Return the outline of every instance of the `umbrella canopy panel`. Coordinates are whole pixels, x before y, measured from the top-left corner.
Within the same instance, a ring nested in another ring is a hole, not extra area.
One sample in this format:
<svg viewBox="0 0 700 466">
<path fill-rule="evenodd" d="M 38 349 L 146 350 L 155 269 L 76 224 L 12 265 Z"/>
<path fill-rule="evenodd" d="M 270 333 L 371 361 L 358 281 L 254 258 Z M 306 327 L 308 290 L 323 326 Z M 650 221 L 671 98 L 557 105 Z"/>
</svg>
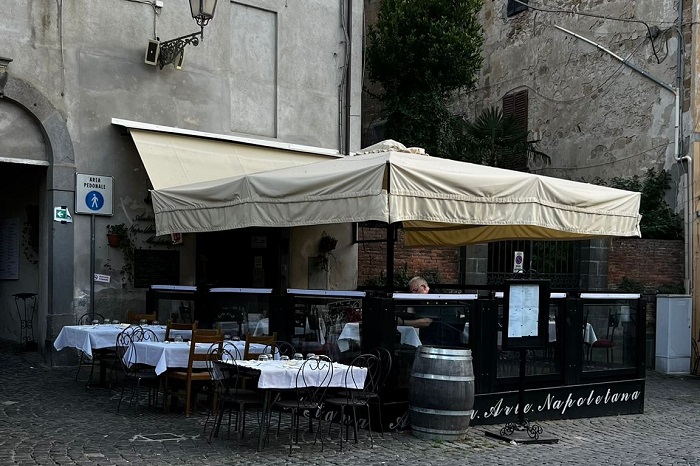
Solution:
<svg viewBox="0 0 700 466">
<path fill-rule="evenodd" d="M 462 245 L 509 239 L 576 239 L 607 236 L 640 236 L 639 193 L 439 158 L 408 152 L 379 150 L 329 161 L 152 191 L 158 234 L 216 231 L 254 226 L 279 227 L 371 221 L 380 221 L 390 224 L 402 222 L 408 245 Z"/>
</svg>

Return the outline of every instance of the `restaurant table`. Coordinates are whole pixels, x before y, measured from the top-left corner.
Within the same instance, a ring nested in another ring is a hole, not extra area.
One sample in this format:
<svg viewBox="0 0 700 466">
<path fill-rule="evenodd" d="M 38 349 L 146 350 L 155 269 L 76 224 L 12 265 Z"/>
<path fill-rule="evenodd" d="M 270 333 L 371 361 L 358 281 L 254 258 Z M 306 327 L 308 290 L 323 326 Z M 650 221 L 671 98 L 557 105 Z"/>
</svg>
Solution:
<svg viewBox="0 0 700 466">
<path fill-rule="evenodd" d="M 359 322 L 350 322 L 345 324 L 338 338 L 338 346 L 341 352 L 349 351 L 350 347 L 350 342 L 360 343 Z M 421 343 L 417 329 L 411 326 L 397 326 L 397 331 L 399 331 L 401 335 L 401 344 L 418 347 Z"/>
<path fill-rule="evenodd" d="M 54 346 L 58 351 L 69 347 L 79 349 L 86 355 L 92 358 L 94 349 L 114 348 L 116 344 L 116 337 L 124 330 L 130 327 L 129 324 L 100 324 L 98 325 L 86 325 L 64 326 L 54 342 Z M 159 339 L 163 339 L 165 332 L 165 328 L 159 329 L 156 327 L 152 327 Z"/>
<path fill-rule="evenodd" d="M 80 325 L 63 327 L 61 331 L 54 342 L 54 347 L 59 351 L 65 348 L 70 347 L 78 349 L 91 358 L 95 349 L 115 348 L 116 344 L 116 338 L 123 330 L 133 328 L 128 323 L 118 324 Z M 153 331 L 160 341 L 164 340 L 166 330 L 166 326 L 162 325 L 145 325 L 141 328 L 147 328 Z M 191 339 L 191 330 L 171 330 L 171 336 L 180 336 L 184 339 Z"/>
<path fill-rule="evenodd" d="M 126 352 L 124 356 L 125 362 L 130 365 L 135 364 L 141 364 L 155 367 L 155 371 L 158 375 L 163 374 L 168 368 L 187 368 L 189 359 L 190 342 L 159 342 L 143 341 L 134 343 Z M 236 353 L 242 357 L 245 345 L 245 341 L 227 341 L 224 341 L 224 349 L 229 345 L 233 345 L 238 350 Z M 197 343 L 195 349 L 195 353 L 207 353 L 211 347 L 211 344 L 205 343 Z M 254 343 L 250 345 L 253 350 L 261 353 L 264 351 L 269 353 L 269 346 L 262 344 Z M 200 361 L 194 362 L 193 367 L 202 369 L 206 368 L 206 361 Z"/>
<path fill-rule="evenodd" d="M 252 360 L 237 360 L 229 363 L 235 364 L 242 369 L 256 372 L 258 376 L 258 388 L 264 392 L 262 414 L 263 423 L 260 427 L 257 450 L 261 450 L 267 425 L 269 421 L 269 411 L 271 407 L 271 395 L 273 390 L 296 390 L 297 375 L 304 361 L 294 360 L 283 361 L 279 360 L 264 361 Z M 338 363 L 333 363 L 332 377 L 328 386 L 336 388 L 363 388 L 367 373 L 367 368 L 356 367 L 352 369 L 353 377 L 346 377 L 350 366 Z M 324 381 L 325 370 L 313 370 L 308 364 L 304 370 L 304 378 L 307 386 L 319 386 Z M 346 381 L 351 381 L 352 387 L 347 386 Z M 331 364 L 326 361 L 320 361 L 320 364 Z"/>
</svg>

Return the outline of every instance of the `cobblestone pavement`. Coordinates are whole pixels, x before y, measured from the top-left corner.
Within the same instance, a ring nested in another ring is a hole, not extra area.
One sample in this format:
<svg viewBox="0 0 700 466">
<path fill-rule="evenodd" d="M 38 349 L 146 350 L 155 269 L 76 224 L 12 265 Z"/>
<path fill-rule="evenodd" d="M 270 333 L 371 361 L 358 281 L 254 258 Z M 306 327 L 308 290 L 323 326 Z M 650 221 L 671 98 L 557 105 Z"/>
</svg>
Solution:
<svg viewBox="0 0 700 466">
<path fill-rule="evenodd" d="M 278 440 L 272 431 L 269 445 L 260 453 L 255 450 L 256 422 L 249 418 L 245 440 L 241 441 L 226 438 L 225 432 L 209 444 L 202 430 L 207 414 L 197 413 L 187 418 L 180 412 L 163 413 L 160 409 L 135 408 L 124 403 L 118 413 L 116 394 L 111 397 L 106 389 L 95 388 L 87 389 L 84 381 L 74 382 L 75 367 L 52 368 L 45 365 L 36 353 L 18 353 L 15 345 L 0 342 L 0 465 L 158 465 L 181 464 L 214 465 L 442 465 L 548 465 L 577 464 L 648 465 L 700 465 L 700 378 L 663 376 L 653 372 L 648 373 L 644 414 L 586 419 L 542 422 L 545 431 L 559 438 L 559 444 L 514 445 L 484 436 L 484 427 L 471 426 L 468 438 L 460 442 L 420 441 L 407 432 L 377 435 L 372 449 L 365 435 L 358 444 L 344 444 L 343 451 L 339 452 L 336 429 L 325 441 L 323 450 L 308 437 L 288 456 L 288 438 L 284 430 Z"/>
</svg>

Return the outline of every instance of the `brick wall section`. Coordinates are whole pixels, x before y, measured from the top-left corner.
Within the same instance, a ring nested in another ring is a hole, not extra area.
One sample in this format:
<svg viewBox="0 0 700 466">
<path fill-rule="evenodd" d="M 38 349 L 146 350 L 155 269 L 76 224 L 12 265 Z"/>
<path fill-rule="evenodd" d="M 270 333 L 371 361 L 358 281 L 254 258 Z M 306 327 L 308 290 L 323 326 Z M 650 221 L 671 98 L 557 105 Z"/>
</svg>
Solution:
<svg viewBox="0 0 700 466">
<path fill-rule="evenodd" d="M 608 280 L 610 288 L 614 288 L 625 278 L 641 283 L 650 288 L 657 288 L 662 285 L 682 285 L 684 278 L 684 245 L 682 240 L 662 240 L 623 238 L 614 238 L 611 243 L 609 257 Z"/>
<path fill-rule="evenodd" d="M 675 286 L 682 286 L 684 277 L 684 245 L 682 240 L 657 240 L 626 238 L 613 238 L 610 247 L 608 265 L 608 283 L 610 289 L 615 289 L 625 278 L 642 284 L 652 290 L 664 285 Z M 459 248 L 448 248 L 404 247 L 404 232 L 400 230 L 395 249 L 395 270 L 401 270 L 405 267 L 408 275 L 413 276 L 429 271 L 438 271 L 443 283 L 459 283 Z M 367 280 L 386 273 L 386 243 L 360 243 L 358 253 L 358 281 L 360 285 L 366 284 Z M 359 230 L 359 239 L 384 239 L 387 233 L 381 228 Z"/>
<path fill-rule="evenodd" d="M 431 271 L 438 271 L 442 283 L 459 283 L 459 248 L 453 247 L 404 247 L 404 232 L 399 230 L 397 241 L 395 245 L 395 270 L 401 270 L 406 269 L 408 275 L 412 276 Z M 358 250 L 358 285 L 366 284 L 368 279 L 379 277 L 381 273 L 386 277 L 386 245 L 383 241 L 375 243 L 360 243 Z M 380 228 L 365 228 L 359 230 L 358 239 L 368 240 L 373 239 L 386 239 L 386 231 Z"/>
</svg>

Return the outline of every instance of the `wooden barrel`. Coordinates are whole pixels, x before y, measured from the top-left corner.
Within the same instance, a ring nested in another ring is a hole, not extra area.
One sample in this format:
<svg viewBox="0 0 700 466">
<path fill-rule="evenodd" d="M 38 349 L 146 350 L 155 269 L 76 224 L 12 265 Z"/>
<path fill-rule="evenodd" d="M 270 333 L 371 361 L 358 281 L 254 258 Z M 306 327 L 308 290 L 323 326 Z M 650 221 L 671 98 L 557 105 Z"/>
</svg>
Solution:
<svg viewBox="0 0 700 466">
<path fill-rule="evenodd" d="M 466 349 L 441 347 L 421 346 L 417 349 L 409 384 L 409 406 L 410 422 L 413 435 L 419 438 L 433 440 L 460 440 L 465 438 L 473 409 L 474 399 L 474 378 L 471 351 Z"/>
</svg>

